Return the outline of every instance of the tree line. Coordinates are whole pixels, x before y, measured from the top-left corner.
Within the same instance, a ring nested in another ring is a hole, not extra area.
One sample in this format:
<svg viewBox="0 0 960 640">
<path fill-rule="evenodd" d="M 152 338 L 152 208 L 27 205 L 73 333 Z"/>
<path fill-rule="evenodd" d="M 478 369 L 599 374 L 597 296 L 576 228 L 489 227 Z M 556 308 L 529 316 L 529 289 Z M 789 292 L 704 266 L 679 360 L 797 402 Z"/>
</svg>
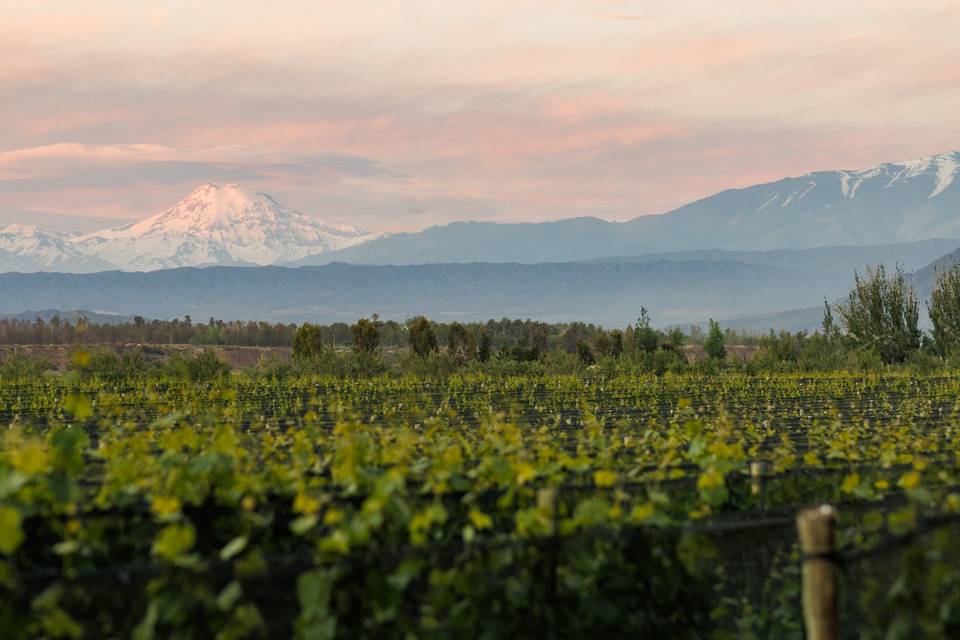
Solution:
<svg viewBox="0 0 960 640">
<path fill-rule="evenodd" d="M 272 323 L 261 321 L 228 321 L 211 318 L 205 322 L 194 322 L 190 316 L 169 320 L 148 320 L 139 316 L 128 322 L 112 323 L 95 323 L 82 316 L 73 321 L 56 315 L 47 320 L 0 319 L 0 345 L 74 345 L 117 344 L 282 347 L 291 346 L 299 328 L 297 324 Z M 582 323 L 553 323 L 505 318 L 483 322 L 457 323 L 429 323 L 439 343 L 447 344 L 451 334 L 464 355 L 471 340 L 478 346 L 486 339 L 490 350 L 518 345 L 537 353 L 562 345 L 572 351 L 578 339 L 593 339 L 605 331 L 597 325 Z M 414 318 L 404 322 L 384 320 L 375 315 L 352 324 L 343 322 L 310 326 L 319 329 L 323 346 L 337 348 L 352 347 L 358 337 L 370 336 L 371 332 L 362 328 L 375 327 L 377 347 L 395 349 L 409 346 L 411 329 L 416 334 L 424 318 Z"/>
<path fill-rule="evenodd" d="M 663 331 L 652 327 L 650 315 L 642 307 L 636 322 L 624 328 L 608 330 L 596 325 L 578 322 L 560 323 L 505 319 L 482 322 L 437 322 L 420 315 L 402 323 L 373 316 L 353 323 L 311 324 L 300 325 L 262 322 L 211 320 L 195 324 L 192 319 L 148 320 L 141 317 L 119 324 L 92 323 L 82 317 L 72 322 L 55 316 L 48 321 L 0 320 L 0 345 L 173 344 L 293 347 L 294 360 L 302 366 L 313 365 L 322 370 L 357 372 L 387 370 L 381 356 L 384 350 L 401 353 L 407 368 L 430 372 L 451 371 L 470 363 L 541 363 L 551 358 L 560 369 L 566 361 L 588 366 L 600 363 L 657 372 L 688 368 L 685 345 L 700 344 L 708 361 L 717 365 L 751 367 L 755 369 L 857 369 L 904 363 L 918 363 L 928 366 L 960 362 L 960 265 L 938 274 L 927 309 L 932 328 L 927 334 L 919 328 L 920 301 L 901 268 L 890 273 L 881 266 L 854 276 L 854 286 L 843 303 L 832 306 L 826 301 L 821 329 L 814 332 L 781 332 L 750 336 L 723 329 L 711 318 L 706 333 L 694 325 L 687 332 L 675 327 Z M 727 344 L 755 346 L 750 363 L 727 362 Z M 552 354 L 563 354 L 573 360 L 559 359 Z"/>
<path fill-rule="evenodd" d="M 859 369 L 907 363 L 929 367 L 960 362 L 960 265 L 938 273 L 927 309 L 932 328 L 928 334 L 921 330 L 919 298 L 900 267 L 890 273 L 881 265 L 863 275 L 854 273 L 854 285 L 845 301 L 833 306 L 826 300 L 821 328 L 813 332 L 774 332 L 748 340 L 711 319 L 705 335 L 697 327 L 685 334 L 679 327 L 664 331 L 653 328 L 648 312 L 642 307 L 637 322 L 623 329 L 605 330 L 597 326 L 578 323 L 551 325 L 544 323 L 436 323 L 420 315 L 404 324 L 411 357 L 427 359 L 443 356 L 461 363 L 472 361 L 486 362 L 493 358 L 526 362 L 539 361 L 552 351 L 575 355 L 582 365 L 592 365 L 601 361 L 627 359 L 639 369 L 659 372 L 686 368 L 689 364 L 683 352 L 684 344 L 700 344 L 709 362 L 724 363 L 730 341 L 751 342 L 757 353 L 746 366 L 756 369 Z M 316 357 L 323 346 L 323 328 L 306 324 L 295 332 L 294 357 L 302 361 Z M 379 347 L 379 322 L 363 320 L 351 327 L 353 349 L 373 354 Z M 309 346 L 300 340 L 310 334 Z"/>
<path fill-rule="evenodd" d="M 916 292 L 908 278 L 899 266 L 890 273 L 881 265 L 862 274 L 855 273 L 853 287 L 843 302 L 832 306 L 825 300 L 821 329 L 811 334 L 804 332 L 772 332 L 756 341 L 760 348 L 758 366 L 776 364 L 797 364 L 806 369 L 858 369 L 905 363 L 927 368 L 945 365 L 956 366 L 960 361 L 960 264 L 937 274 L 926 310 L 932 327 L 928 333 L 920 328 L 921 304 Z"/>
</svg>

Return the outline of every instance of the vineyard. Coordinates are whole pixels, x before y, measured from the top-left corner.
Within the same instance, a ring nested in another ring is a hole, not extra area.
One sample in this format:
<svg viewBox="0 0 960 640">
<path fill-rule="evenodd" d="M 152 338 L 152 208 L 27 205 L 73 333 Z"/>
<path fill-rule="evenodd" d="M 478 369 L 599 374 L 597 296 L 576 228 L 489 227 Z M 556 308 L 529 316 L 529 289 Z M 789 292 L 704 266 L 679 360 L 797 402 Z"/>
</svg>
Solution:
<svg viewBox="0 0 960 640">
<path fill-rule="evenodd" d="M 960 631 L 960 547 L 954 543 L 960 521 L 960 378 L 889 374 L 652 375 L 515 377 L 455 376 L 440 384 L 398 376 L 349 381 L 314 377 L 273 378 L 246 373 L 200 383 L 162 377 L 105 382 L 79 375 L 0 380 L 0 626 L 4 637 L 244 638 L 249 637 L 493 638 L 512 637 L 803 638 L 801 570 L 807 558 L 798 546 L 796 515 L 802 507 L 829 502 L 838 509 L 837 550 L 817 559 L 840 567 L 838 602 L 843 637 L 881 638 L 956 637 Z"/>
</svg>

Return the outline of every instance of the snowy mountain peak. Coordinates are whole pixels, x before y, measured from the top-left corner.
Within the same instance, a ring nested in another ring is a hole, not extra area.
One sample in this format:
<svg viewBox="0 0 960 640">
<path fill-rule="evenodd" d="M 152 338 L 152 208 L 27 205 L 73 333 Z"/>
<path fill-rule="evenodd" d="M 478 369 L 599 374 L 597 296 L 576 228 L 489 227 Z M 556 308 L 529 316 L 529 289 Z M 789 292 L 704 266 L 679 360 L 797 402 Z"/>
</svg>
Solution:
<svg viewBox="0 0 960 640">
<path fill-rule="evenodd" d="M 267 194 L 236 183 L 220 185 L 207 183 L 196 188 L 170 209 L 139 222 L 107 232 L 101 232 L 89 235 L 104 237 L 138 237 L 171 233 L 180 233 L 207 237 L 212 236 L 257 239 L 267 239 L 271 233 L 283 233 L 295 228 L 300 234 L 305 233 L 314 240 L 325 234 L 349 238 L 359 237 L 367 234 L 351 227 L 328 225 L 318 219 L 293 211 Z"/>
<path fill-rule="evenodd" d="M 25 224 L 14 224 L 0 229 L 0 271 L 36 271 L 41 270 L 90 271 L 114 269 L 149 270 L 188 266 L 223 265 L 262 265 L 288 263 L 309 256 L 358 244 L 378 236 L 346 226 L 329 225 L 316 218 L 296 212 L 269 195 L 239 184 L 207 184 L 199 186 L 171 208 L 137 223 L 87 234 L 60 234 Z"/>
<path fill-rule="evenodd" d="M 171 208 L 141 221 L 121 227 L 78 236 L 75 240 L 82 250 L 128 269 L 143 270 L 219 264 L 240 264 L 263 265 L 283 263 L 360 243 L 375 236 L 352 227 L 327 224 L 316 218 L 294 211 L 266 193 L 235 183 L 221 185 L 206 183 L 196 188 Z"/>
<path fill-rule="evenodd" d="M 960 150 L 895 162 L 884 163 L 868 169 L 859 171 L 841 171 L 841 187 L 845 198 L 854 198 L 862 185 L 870 181 L 882 181 L 882 188 L 889 188 L 899 183 L 905 183 L 917 180 L 929 180 L 932 187 L 927 199 L 938 196 L 951 186 L 960 173 Z"/>
<path fill-rule="evenodd" d="M 5 235 L 22 237 L 24 238 L 31 237 L 36 237 L 39 235 L 53 235 L 51 232 L 47 232 L 33 225 L 18 223 L 14 223 L 1 228 L 0 229 L 0 234 Z"/>
</svg>

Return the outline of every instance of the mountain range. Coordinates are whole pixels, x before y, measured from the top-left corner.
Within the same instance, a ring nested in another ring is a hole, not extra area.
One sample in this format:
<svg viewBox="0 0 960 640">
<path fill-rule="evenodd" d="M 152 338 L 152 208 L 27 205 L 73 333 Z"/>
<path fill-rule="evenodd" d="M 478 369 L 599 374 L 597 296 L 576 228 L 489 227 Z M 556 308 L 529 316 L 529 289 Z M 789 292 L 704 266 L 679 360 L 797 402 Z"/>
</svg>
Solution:
<svg viewBox="0 0 960 640">
<path fill-rule="evenodd" d="M 899 162 L 885 163 L 863 171 L 821 171 L 744 188 L 726 190 L 664 214 L 641 216 L 625 222 L 608 222 L 595 218 L 579 218 L 536 224 L 499 224 L 487 222 L 460 222 L 432 227 L 421 232 L 388 235 L 359 245 L 294 262 L 300 266 L 337 261 L 359 264 L 405 264 L 478 261 L 531 263 L 568 261 L 700 249 L 761 250 L 839 245 L 870 245 L 939 238 L 960 238 L 960 152 L 952 152 Z"/>
<path fill-rule="evenodd" d="M 285 322 L 347 322 L 376 313 L 385 319 L 403 320 L 421 313 L 438 320 L 484 320 L 494 317 L 518 317 L 557 321 L 581 320 L 619 327 L 635 320 L 641 306 L 647 306 L 657 324 L 703 321 L 707 317 L 761 312 L 771 308 L 789 308 L 804 296 L 839 295 L 847 285 L 846 278 L 826 277 L 822 274 L 735 262 L 657 261 L 636 263 L 547 263 L 535 265 L 479 263 L 394 266 L 347 265 L 342 263 L 302 268 L 271 267 L 249 268 L 233 267 L 185 268 L 144 272 L 105 272 L 92 274 L 0 273 L 0 309 L 90 309 L 103 314 L 169 318 L 188 315 L 194 318 L 252 319 Z"/>
<path fill-rule="evenodd" d="M 241 185 L 201 185 L 170 209 L 128 226 L 88 234 L 60 234 L 21 224 L 0 229 L 0 311 L 15 314 L 30 309 L 90 309 L 97 313 L 170 318 L 180 316 L 331 322 L 374 313 L 397 320 L 423 313 L 439 319 L 484 319 L 501 316 L 601 322 L 615 327 L 634 320 L 639 308 L 646 305 L 658 325 L 699 322 L 714 316 L 741 328 L 806 327 L 818 319 L 824 297 L 833 301 L 849 291 L 853 273 L 880 264 L 903 267 L 926 298 L 937 270 L 960 261 L 960 153 L 956 152 L 882 165 L 863 171 L 824 171 L 745 188 L 725 191 L 667 213 L 615 223 L 586 217 L 537 224 L 453 223 L 414 233 L 380 234 L 328 224 L 288 208 L 273 197 Z"/>
<path fill-rule="evenodd" d="M 350 227 L 329 225 L 316 218 L 296 212 L 269 195 L 238 184 L 204 184 L 195 189 L 170 209 L 133 224 L 86 234 L 60 234 L 25 225 L 11 225 L 0 230 L 0 270 L 86 273 L 106 270 L 145 271 L 188 266 L 241 265 L 253 266 L 282 263 L 363 242 L 375 236 Z"/>
<path fill-rule="evenodd" d="M 377 312 L 382 318 L 403 320 L 421 313 L 438 320 L 482 320 L 501 317 L 519 317 L 558 321 L 598 322 L 608 326 L 623 326 L 635 320 L 641 306 L 648 308 L 656 325 L 702 323 L 709 317 L 726 320 L 804 306 L 814 307 L 843 296 L 852 284 L 852 272 L 892 259 L 910 270 L 919 269 L 958 245 L 956 241 L 933 240 L 874 247 L 835 247 L 757 252 L 697 252 L 596 261 L 533 264 L 493 263 L 402 265 L 352 265 L 337 263 L 315 267 L 243 267 L 183 268 L 134 273 L 117 271 L 89 274 L 0 274 L 0 310 L 87 308 L 103 314 L 168 318 L 190 315 L 194 318 L 251 319 L 287 322 L 322 322 L 351 321 Z M 742 328 L 765 329 L 762 314 L 756 322 L 741 323 Z"/>
<path fill-rule="evenodd" d="M 17 224 L 0 229 L 0 271 L 94 272 L 110 269 L 145 271 L 186 266 L 239 265 L 271 265 L 308 266 L 339 262 L 355 264 L 414 264 L 464 262 L 564 262 L 696 250 L 748 251 L 845 245 L 878 245 L 920 240 L 960 238 L 960 152 L 950 152 L 906 161 L 885 163 L 863 171 L 820 171 L 744 188 L 726 190 L 663 214 L 641 216 L 625 222 L 604 221 L 598 218 L 577 218 L 541 223 L 454 222 L 413 233 L 379 234 L 330 224 L 288 208 L 270 195 L 236 184 L 203 184 L 170 209 L 128 226 L 85 234 L 62 234 Z"/>
</svg>

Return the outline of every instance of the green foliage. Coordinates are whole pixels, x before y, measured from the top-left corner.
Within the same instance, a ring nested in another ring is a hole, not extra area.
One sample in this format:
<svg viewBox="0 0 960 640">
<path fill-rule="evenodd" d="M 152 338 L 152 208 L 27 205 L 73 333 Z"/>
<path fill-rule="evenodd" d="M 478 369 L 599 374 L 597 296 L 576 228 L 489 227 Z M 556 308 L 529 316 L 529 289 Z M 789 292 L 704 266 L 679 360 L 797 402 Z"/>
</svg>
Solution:
<svg viewBox="0 0 960 640">
<path fill-rule="evenodd" d="M 312 640 L 333 640 L 336 636 L 337 620 L 330 610 L 330 603 L 332 595 L 335 576 L 331 571 L 317 570 L 300 575 L 297 582 L 297 594 L 300 604 L 301 612 L 297 620 L 294 637 Z"/>
<path fill-rule="evenodd" d="M 0 360 L 0 378 L 8 379 L 23 378 L 35 378 L 54 368 L 52 363 L 46 358 L 32 356 L 20 349 L 12 349 L 4 354 Z"/>
<path fill-rule="evenodd" d="M 577 356 L 582 363 L 586 365 L 591 365 L 595 363 L 596 357 L 593 350 L 586 341 L 581 340 L 577 344 L 576 350 Z"/>
<path fill-rule="evenodd" d="M 954 265 L 951 269 L 940 272 L 937 276 L 928 306 L 929 316 L 933 325 L 932 333 L 935 346 L 940 355 L 950 357 L 960 355 L 960 265 Z"/>
<path fill-rule="evenodd" d="M 408 327 L 409 333 L 409 341 L 412 352 L 421 358 L 437 351 L 438 345 L 436 335 L 429 320 L 423 316 L 418 316 L 410 322 Z"/>
<path fill-rule="evenodd" d="M 661 340 L 661 348 L 665 350 L 680 352 L 686 341 L 686 337 L 681 329 L 674 327 L 663 336 Z"/>
<path fill-rule="evenodd" d="M 758 352 L 748 363 L 748 369 L 755 372 L 770 371 L 835 371 L 847 367 L 846 354 L 839 337 L 829 338 L 818 332 L 811 335 L 804 332 L 791 333 L 783 330 L 778 335 L 771 331 L 768 335 L 760 338 Z M 857 371 L 863 368 L 862 364 L 857 366 Z"/>
<path fill-rule="evenodd" d="M 330 376 L 340 378 L 362 378 L 375 377 L 386 373 L 389 368 L 380 350 L 370 352 L 359 350 L 353 350 L 344 352 L 326 348 L 320 355 L 295 362 L 291 370 L 292 375 Z"/>
<path fill-rule="evenodd" d="M 725 336 L 717 322 L 710 318 L 709 323 L 709 329 L 708 334 L 704 343 L 704 349 L 708 357 L 712 360 L 722 360 L 726 358 L 727 353 Z"/>
<path fill-rule="evenodd" d="M 168 375 L 185 379 L 194 382 L 205 382 L 215 380 L 229 374 L 231 370 L 230 365 L 214 351 L 209 349 L 204 349 L 198 352 L 185 354 L 178 353 L 171 356 L 165 364 L 164 369 Z"/>
<path fill-rule="evenodd" d="M 681 357 L 662 348 L 650 353 L 601 357 L 589 373 L 577 355 L 554 349 L 534 363 L 499 358 L 503 375 L 460 373 L 429 379 L 408 374 L 371 378 L 295 375 L 282 379 L 241 374 L 199 385 L 178 377 L 133 379 L 128 386 L 89 376 L 4 381 L 0 386 L 0 407 L 20 417 L 0 432 L 0 624 L 12 637 L 474 637 L 480 628 L 488 637 L 589 637 L 797 637 L 802 631 L 795 531 L 788 516 L 800 505 L 846 501 L 838 531 L 842 548 L 868 549 L 890 531 L 908 534 L 923 516 L 960 514 L 955 483 L 960 432 L 954 410 L 960 400 L 960 381 L 954 376 L 817 374 L 637 373 L 644 359 Z M 960 609 L 955 536 L 943 534 L 908 545 L 902 557 L 851 563 L 845 607 L 858 610 L 856 632 L 868 637 L 951 637 Z M 774 348 L 801 361 L 809 336 L 793 335 Z M 89 399 L 83 425 L 63 406 L 70 395 Z M 765 462 L 762 494 L 752 490 L 748 469 L 754 459 Z M 444 352 L 408 362 L 457 359 Z M 338 362 L 372 355 L 343 353 Z"/>
<path fill-rule="evenodd" d="M 660 333 L 651 327 L 649 314 L 645 308 L 641 306 L 641 313 L 634 329 L 634 339 L 637 350 L 644 353 L 653 353 L 657 349 L 660 339 Z"/>
<path fill-rule="evenodd" d="M 601 357 L 612 356 L 612 342 L 610 336 L 606 333 L 601 333 L 594 338 L 592 348 L 597 356 Z"/>
<path fill-rule="evenodd" d="M 296 360 L 300 361 L 319 357 L 324 352 L 325 348 L 323 342 L 322 330 L 320 326 L 309 323 L 305 323 L 298 328 L 294 334 L 292 346 L 292 357 Z"/>
<path fill-rule="evenodd" d="M 422 379 L 439 380 L 445 380 L 459 371 L 461 367 L 461 363 L 459 359 L 448 353 L 431 352 L 424 356 L 418 356 L 412 353 L 400 355 L 398 367 L 400 373 Z"/>
<path fill-rule="evenodd" d="M 85 353 L 83 358 L 72 358 L 68 370 L 76 372 L 81 375 L 114 382 L 146 375 L 152 369 L 147 363 L 141 350 L 130 351 L 119 354 L 106 349 L 99 349 Z"/>
<path fill-rule="evenodd" d="M 379 349 L 381 336 L 378 322 L 376 318 L 372 319 L 361 318 L 353 325 L 350 328 L 352 343 L 355 352 L 367 354 L 373 354 Z"/>
<path fill-rule="evenodd" d="M 609 353 L 614 358 L 619 358 L 624 352 L 624 336 L 622 331 L 618 330 L 613 330 L 610 335 L 610 348 Z"/>
<path fill-rule="evenodd" d="M 256 367 L 254 371 L 256 375 L 269 378 L 280 379 L 285 378 L 293 374 L 294 370 L 294 366 L 275 355 L 262 355 L 259 359 Z"/>
<path fill-rule="evenodd" d="M 483 330 L 480 335 L 480 339 L 477 352 L 477 356 L 480 361 L 484 363 L 488 362 L 492 354 L 492 341 L 487 331 Z"/>
<path fill-rule="evenodd" d="M 474 339 L 465 326 L 458 322 L 452 322 L 448 328 L 448 352 L 459 360 L 464 361 L 473 358 L 476 352 L 476 345 Z"/>
<path fill-rule="evenodd" d="M 822 335 L 828 340 L 833 340 L 837 338 L 839 334 L 839 329 L 835 323 L 831 307 L 825 297 L 824 302 L 824 310 L 822 322 L 821 321 Z"/>
<path fill-rule="evenodd" d="M 920 348 L 921 334 L 918 325 L 918 301 L 915 293 L 907 282 L 902 270 L 898 267 L 893 275 L 888 277 L 885 268 L 881 265 L 868 273 L 865 279 L 855 273 L 855 285 L 848 297 L 847 303 L 838 308 L 847 336 L 860 350 L 876 352 L 885 364 L 904 362 L 909 353 Z"/>
<path fill-rule="evenodd" d="M 503 352 L 512 359 L 521 362 L 533 362 L 539 360 L 547 352 L 545 336 L 539 333 L 532 332 L 522 336 L 518 342 L 511 348 Z"/>
<path fill-rule="evenodd" d="M 22 528 L 22 515 L 15 507 L 0 505 L 0 554 L 9 555 L 13 554 L 24 540 L 24 536 Z"/>
</svg>

